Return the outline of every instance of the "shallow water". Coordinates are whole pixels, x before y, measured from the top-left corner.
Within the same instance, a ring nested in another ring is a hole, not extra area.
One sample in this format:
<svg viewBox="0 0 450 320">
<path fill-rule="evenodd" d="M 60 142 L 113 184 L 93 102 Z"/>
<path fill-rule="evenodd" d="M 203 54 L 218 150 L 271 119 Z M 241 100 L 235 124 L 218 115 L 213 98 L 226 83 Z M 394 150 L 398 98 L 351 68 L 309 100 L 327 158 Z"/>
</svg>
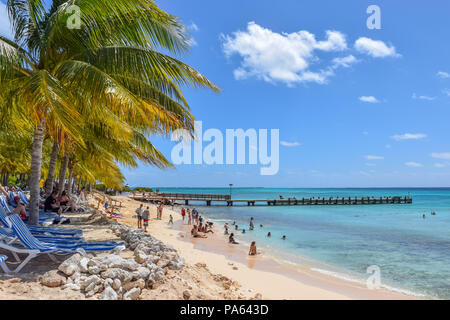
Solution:
<svg viewBox="0 0 450 320">
<path fill-rule="evenodd" d="M 381 272 L 381 284 L 388 288 L 438 299 L 450 299 L 450 189 L 280 189 L 258 188 L 232 188 L 232 198 L 278 198 L 281 194 L 284 198 L 323 197 L 347 197 L 409 195 L 414 199 L 412 204 L 381 205 L 309 206 L 260 206 L 250 207 L 246 205 L 230 207 L 222 206 L 205 207 L 203 202 L 198 204 L 199 212 L 206 212 L 206 216 L 220 224 L 236 221 L 240 229 L 245 228 L 247 233 L 235 232 L 238 239 L 248 242 L 257 240 L 258 248 L 287 262 L 306 264 L 319 271 L 336 276 L 362 282 L 368 277 L 367 268 L 372 265 L 377 265 Z M 229 194 L 229 188 L 160 188 L 160 192 L 175 192 L 221 194 Z M 248 222 L 251 216 L 255 218 L 255 231 L 248 231 Z M 268 230 L 272 235 L 271 239 L 266 237 Z M 435 217 L 430 215 L 430 211 L 436 211 Z M 281 239 L 282 235 L 287 235 L 286 241 Z M 422 214 L 426 214 L 426 218 L 422 219 Z"/>
</svg>

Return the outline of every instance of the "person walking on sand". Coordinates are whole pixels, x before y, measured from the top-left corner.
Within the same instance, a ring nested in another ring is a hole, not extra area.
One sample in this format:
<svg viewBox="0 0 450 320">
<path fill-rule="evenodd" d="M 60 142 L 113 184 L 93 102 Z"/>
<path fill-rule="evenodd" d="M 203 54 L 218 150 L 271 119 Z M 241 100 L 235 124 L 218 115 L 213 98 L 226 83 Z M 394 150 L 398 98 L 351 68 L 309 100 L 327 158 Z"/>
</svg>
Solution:
<svg viewBox="0 0 450 320">
<path fill-rule="evenodd" d="M 149 212 L 149 208 L 148 205 L 144 211 L 143 210 L 142 217 L 144 227 L 144 231 L 147 232 L 147 229 L 149 220 L 150 210 Z"/>
<path fill-rule="evenodd" d="M 184 224 L 186 212 L 184 207 L 181 209 L 182 221 Z"/>
<path fill-rule="evenodd" d="M 173 226 L 173 217 L 170 213 L 169 221 L 168 224 L 172 224 Z"/>
<path fill-rule="evenodd" d="M 143 228 L 142 227 L 142 220 L 143 208 L 143 204 L 141 204 L 136 210 L 138 226 L 139 229 Z"/>
<path fill-rule="evenodd" d="M 157 219 L 161 220 L 162 218 L 163 206 L 164 206 L 162 202 L 161 202 L 158 207 L 158 217 Z"/>
<path fill-rule="evenodd" d="M 254 219 L 252 216 L 250 219 L 249 229 L 250 231 L 254 229 Z"/>
<path fill-rule="evenodd" d="M 192 221 L 192 219 L 190 209 L 187 209 L 188 221 L 188 225 L 191 225 Z"/>
</svg>

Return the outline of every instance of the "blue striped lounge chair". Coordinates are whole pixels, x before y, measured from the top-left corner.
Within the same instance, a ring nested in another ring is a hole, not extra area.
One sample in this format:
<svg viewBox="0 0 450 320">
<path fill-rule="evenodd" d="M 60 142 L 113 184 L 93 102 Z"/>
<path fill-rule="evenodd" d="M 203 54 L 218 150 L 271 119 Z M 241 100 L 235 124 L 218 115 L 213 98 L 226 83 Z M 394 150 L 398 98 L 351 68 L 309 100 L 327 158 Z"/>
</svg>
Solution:
<svg viewBox="0 0 450 320">
<path fill-rule="evenodd" d="M 0 254 L 0 267 L 2 268 L 5 273 L 9 273 L 10 271 L 5 262 L 7 260 L 7 256 L 3 255 Z"/>
<path fill-rule="evenodd" d="M 124 242 L 109 242 L 105 243 L 97 242 L 94 243 L 90 242 L 71 244 L 49 244 L 40 241 L 34 237 L 18 215 L 10 215 L 7 219 L 11 228 L 24 247 L 25 248 L 21 248 L 0 242 L 0 247 L 8 251 L 18 254 L 27 254 L 27 256 L 16 269 L 11 271 L 15 273 L 20 271 L 30 260 L 41 254 L 47 254 L 54 262 L 59 263 L 55 256 L 56 255 L 69 255 L 77 252 L 86 257 L 86 251 L 96 252 L 103 251 L 111 251 L 115 250 L 119 252 L 125 248 Z"/>
</svg>

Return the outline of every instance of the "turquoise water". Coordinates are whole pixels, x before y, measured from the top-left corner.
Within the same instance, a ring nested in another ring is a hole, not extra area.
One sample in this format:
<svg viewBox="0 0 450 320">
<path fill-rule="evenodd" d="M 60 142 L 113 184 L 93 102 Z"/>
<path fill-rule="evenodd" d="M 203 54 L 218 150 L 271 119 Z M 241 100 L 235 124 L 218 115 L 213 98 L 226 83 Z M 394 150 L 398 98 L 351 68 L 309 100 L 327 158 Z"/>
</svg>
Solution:
<svg viewBox="0 0 450 320">
<path fill-rule="evenodd" d="M 230 207 L 222 206 L 205 207 L 203 203 L 197 206 L 200 212 L 207 212 L 207 216 L 220 224 L 236 221 L 240 228 L 246 228 L 248 233 L 235 232 L 239 240 L 248 242 L 256 240 L 259 248 L 291 263 L 305 263 L 305 257 L 322 262 L 312 267 L 320 271 L 363 282 L 369 276 L 366 272 L 368 266 L 375 265 L 380 266 L 382 286 L 439 299 L 450 299 L 450 189 L 280 189 L 258 188 L 232 188 L 232 198 L 278 198 L 281 194 L 284 198 L 323 197 L 337 197 L 411 195 L 413 199 L 413 204 L 340 206 L 260 206 L 250 207 L 246 205 Z M 160 188 L 160 192 L 176 192 L 222 194 L 229 194 L 229 188 Z M 248 231 L 248 222 L 251 216 L 255 218 L 255 231 Z M 272 234 L 271 238 L 265 237 L 269 230 Z M 287 235 L 287 240 L 281 240 L 282 235 Z M 430 215 L 431 211 L 436 211 L 435 217 Z"/>
</svg>

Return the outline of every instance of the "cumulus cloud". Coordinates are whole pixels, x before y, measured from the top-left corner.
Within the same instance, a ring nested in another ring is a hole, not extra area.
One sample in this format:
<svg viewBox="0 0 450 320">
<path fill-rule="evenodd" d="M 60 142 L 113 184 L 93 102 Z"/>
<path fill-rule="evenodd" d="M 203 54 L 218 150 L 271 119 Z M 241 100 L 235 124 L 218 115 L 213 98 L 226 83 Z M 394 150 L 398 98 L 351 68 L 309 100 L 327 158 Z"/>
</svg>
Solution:
<svg viewBox="0 0 450 320">
<path fill-rule="evenodd" d="M 405 165 L 409 167 L 422 167 L 424 166 L 420 163 L 414 162 L 406 162 Z"/>
<path fill-rule="evenodd" d="M 433 165 L 437 168 L 444 168 L 448 166 L 448 163 L 436 163 Z"/>
<path fill-rule="evenodd" d="M 368 160 L 383 160 L 384 158 L 384 156 L 368 155 L 367 155 L 364 157 Z"/>
<path fill-rule="evenodd" d="M 302 145 L 298 142 L 292 142 L 280 141 L 280 143 L 282 146 L 289 147 L 296 147 Z"/>
<path fill-rule="evenodd" d="M 413 93 L 412 98 L 415 99 L 427 100 L 431 101 L 436 99 L 436 97 L 432 97 L 423 95 L 417 96 L 416 93 Z"/>
<path fill-rule="evenodd" d="M 432 157 L 437 159 L 450 160 L 450 152 L 436 153 L 435 152 L 431 154 L 431 158 Z"/>
<path fill-rule="evenodd" d="M 395 47 L 386 45 L 383 41 L 378 40 L 374 40 L 366 37 L 361 37 L 356 40 L 354 46 L 356 50 L 360 52 L 371 56 L 376 58 L 393 57 L 400 57 L 401 55 L 397 53 Z"/>
<path fill-rule="evenodd" d="M 373 96 L 362 96 L 358 98 L 360 99 L 359 100 L 363 102 L 372 103 L 377 103 L 380 101 Z"/>
<path fill-rule="evenodd" d="M 10 23 L 6 6 L 7 5 L 2 2 L 0 2 L 0 35 L 5 36 L 9 38 L 12 38 L 12 32 Z"/>
<path fill-rule="evenodd" d="M 445 94 L 445 95 L 450 96 L 450 89 L 447 88 L 441 91 Z"/>
<path fill-rule="evenodd" d="M 443 79 L 450 78 L 450 74 L 446 72 L 442 71 L 438 71 L 437 74 L 438 77 Z"/>
<path fill-rule="evenodd" d="M 292 33 L 278 33 L 260 26 L 254 22 L 249 22 L 246 31 L 237 31 L 230 35 L 222 35 L 223 49 L 226 56 L 240 55 L 241 61 L 240 66 L 234 70 L 234 75 L 237 80 L 253 77 L 269 82 L 281 82 L 290 85 L 297 83 L 307 82 L 326 83 L 328 77 L 334 75 L 333 69 L 342 66 L 348 66 L 357 59 L 349 57 L 341 58 L 332 62 L 329 66 L 316 71 L 311 71 L 310 67 L 312 63 L 319 61 L 316 51 L 337 52 L 347 49 L 347 43 L 345 37 L 340 31 L 327 30 L 325 40 L 318 41 L 313 33 L 303 30 Z"/>
<path fill-rule="evenodd" d="M 195 32 L 199 31 L 199 27 L 193 22 L 187 26 L 188 29 L 194 32 Z"/>
<path fill-rule="evenodd" d="M 397 141 L 408 140 L 417 140 L 426 138 L 427 136 L 426 134 L 418 133 L 416 134 L 407 133 L 403 134 L 399 134 L 391 136 L 391 138 Z"/>
</svg>

